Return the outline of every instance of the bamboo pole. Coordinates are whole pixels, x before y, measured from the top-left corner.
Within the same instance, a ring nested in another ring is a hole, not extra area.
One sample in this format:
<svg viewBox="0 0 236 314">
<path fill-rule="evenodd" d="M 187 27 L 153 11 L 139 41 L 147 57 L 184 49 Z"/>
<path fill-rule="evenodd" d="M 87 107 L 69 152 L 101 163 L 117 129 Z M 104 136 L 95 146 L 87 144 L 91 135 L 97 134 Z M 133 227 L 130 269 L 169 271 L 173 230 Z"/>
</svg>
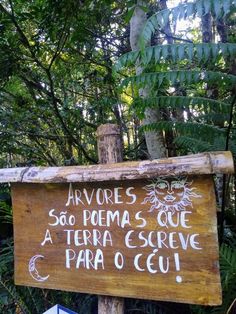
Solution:
<svg viewBox="0 0 236 314">
<path fill-rule="evenodd" d="M 109 164 L 114 163 L 121 162 L 123 158 L 122 151 L 122 144 L 120 135 L 120 131 L 118 126 L 113 124 L 105 124 L 98 127 L 97 132 L 97 137 L 99 162 L 102 164 Z M 98 314 L 124 314 L 124 300 L 123 298 L 103 296 L 98 296 Z"/>
<path fill-rule="evenodd" d="M 181 176 L 219 174 L 230 174 L 234 173 L 234 164 L 231 152 L 227 151 L 215 152 L 209 152 L 198 154 L 161 159 L 129 162 L 119 162 L 122 156 L 118 156 L 118 148 L 121 143 L 120 139 L 114 134 L 110 134 L 105 137 L 98 132 L 100 139 L 98 144 L 101 161 L 106 157 L 114 163 L 95 165 L 60 167 L 33 167 L 0 169 L 0 182 L 45 183 L 88 182 L 124 180 L 151 179 L 160 176 L 170 177 L 173 176 Z M 113 144 L 111 140 L 113 135 L 116 139 Z M 107 149 L 111 143 L 111 148 Z"/>
</svg>

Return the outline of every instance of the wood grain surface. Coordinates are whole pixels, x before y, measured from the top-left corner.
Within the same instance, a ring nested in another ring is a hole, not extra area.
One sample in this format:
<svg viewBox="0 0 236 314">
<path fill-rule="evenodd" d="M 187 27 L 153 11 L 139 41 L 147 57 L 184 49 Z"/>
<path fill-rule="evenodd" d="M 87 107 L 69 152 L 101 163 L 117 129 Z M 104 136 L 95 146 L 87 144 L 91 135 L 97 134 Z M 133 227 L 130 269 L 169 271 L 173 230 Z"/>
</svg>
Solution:
<svg viewBox="0 0 236 314">
<path fill-rule="evenodd" d="M 221 290 L 219 272 L 215 195 L 212 176 L 201 176 L 162 178 L 158 177 L 148 180 L 135 180 L 102 182 L 42 184 L 16 183 L 12 184 L 14 220 L 15 261 L 15 282 L 19 285 L 90 293 L 95 294 L 200 304 L 211 305 L 221 304 Z"/>
<path fill-rule="evenodd" d="M 234 164 L 231 152 L 227 151 L 223 152 L 209 152 L 198 154 L 161 159 L 129 162 L 122 162 L 107 164 L 81 166 L 59 167 L 33 167 L 0 169 L 0 182 L 16 182 L 39 183 L 51 183 L 74 182 L 92 182 L 105 181 L 124 180 L 149 179 L 158 176 L 194 175 L 207 174 L 215 174 L 220 173 L 229 174 L 234 173 Z"/>
</svg>

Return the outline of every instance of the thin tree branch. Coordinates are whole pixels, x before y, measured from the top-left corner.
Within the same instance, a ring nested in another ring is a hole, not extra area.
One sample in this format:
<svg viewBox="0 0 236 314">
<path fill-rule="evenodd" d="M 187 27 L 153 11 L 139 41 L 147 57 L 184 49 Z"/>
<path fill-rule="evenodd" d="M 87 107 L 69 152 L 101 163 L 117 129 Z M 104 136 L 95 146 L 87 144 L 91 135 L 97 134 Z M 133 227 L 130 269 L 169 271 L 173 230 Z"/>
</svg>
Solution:
<svg viewBox="0 0 236 314">
<path fill-rule="evenodd" d="M 170 38 L 175 39 L 173 40 L 181 41 L 189 43 L 193 43 L 193 41 L 186 39 L 182 39 L 184 38 L 174 36 L 166 33 L 164 30 L 160 30 L 160 34 L 161 33 L 165 35 L 167 39 Z"/>
<path fill-rule="evenodd" d="M 55 95 L 54 90 L 54 86 L 50 71 L 47 69 L 45 69 L 49 81 L 50 87 L 50 92 L 39 83 L 38 82 L 34 82 L 21 75 L 20 77 L 29 85 L 38 90 L 43 92 L 51 99 L 54 111 L 54 112 L 56 116 L 60 122 L 62 127 L 67 135 L 67 137 L 71 139 L 74 144 L 79 147 L 83 154 L 87 160 L 93 163 L 97 163 L 98 162 L 89 156 L 84 148 L 73 135 L 65 123 L 61 115 L 57 104 L 60 103 L 61 105 L 61 101 Z"/>
<path fill-rule="evenodd" d="M 45 150 L 45 145 L 44 145 L 38 141 L 37 137 L 35 140 L 35 141 L 40 149 L 42 149 L 42 154 L 47 161 L 48 161 L 49 165 L 59 166 L 58 165 L 57 161 L 51 156 L 51 155 L 47 150 L 46 148 Z"/>
<path fill-rule="evenodd" d="M 65 44 L 69 34 L 67 33 L 65 33 L 66 27 L 66 22 L 68 21 L 65 21 L 65 24 L 62 31 L 59 39 L 58 42 L 56 50 L 50 62 L 50 63 L 48 68 L 49 72 L 53 64 L 56 59 L 60 54 L 60 53 L 62 50 Z"/>
<path fill-rule="evenodd" d="M 47 69 L 47 73 L 50 85 L 51 94 L 54 111 L 62 126 L 64 130 L 72 141 L 72 142 L 76 144 L 82 152 L 86 159 L 90 161 L 90 162 L 97 163 L 94 159 L 90 157 L 84 148 L 73 135 L 65 123 L 61 115 L 57 105 L 57 101 L 54 92 L 54 86 L 50 71 L 48 70 Z"/>
<path fill-rule="evenodd" d="M 21 28 L 17 22 L 14 11 L 14 8 L 11 0 L 9 0 L 9 2 L 11 10 L 11 14 L 4 8 L 2 4 L 0 4 L 0 10 L 6 14 L 9 17 L 16 28 L 17 31 L 20 37 L 20 39 L 25 48 L 27 48 L 29 51 L 32 57 L 37 64 L 39 66 L 43 69 L 45 69 L 44 65 L 42 64 L 36 56 L 32 46 L 30 44 L 27 38 Z"/>
<path fill-rule="evenodd" d="M 221 212 L 220 231 L 220 239 L 221 243 L 223 242 L 224 238 L 224 224 L 225 216 L 226 198 L 227 180 L 227 176 L 225 173 L 223 176 L 223 182 L 222 197 Z M 230 116 L 229 123 L 226 134 L 226 141 L 225 150 L 227 151 L 229 148 L 230 135 L 231 133 L 233 118 L 234 109 L 236 102 L 236 95 L 234 95 L 231 105 Z"/>
</svg>

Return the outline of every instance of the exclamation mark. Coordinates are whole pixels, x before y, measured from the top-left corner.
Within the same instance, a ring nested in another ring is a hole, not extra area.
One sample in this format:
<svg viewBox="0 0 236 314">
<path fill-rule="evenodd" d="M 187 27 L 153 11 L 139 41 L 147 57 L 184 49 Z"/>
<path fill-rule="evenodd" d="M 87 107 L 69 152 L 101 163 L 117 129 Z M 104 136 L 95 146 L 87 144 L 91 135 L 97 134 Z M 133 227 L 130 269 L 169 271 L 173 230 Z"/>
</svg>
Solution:
<svg viewBox="0 0 236 314">
<path fill-rule="evenodd" d="M 176 271 L 180 271 L 180 264 L 179 257 L 179 253 L 174 253 L 174 257 L 175 261 Z M 177 277 L 176 275 L 176 281 L 177 283 L 181 283 L 182 281 L 182 277 L 178 275 Z"/>
</svg>

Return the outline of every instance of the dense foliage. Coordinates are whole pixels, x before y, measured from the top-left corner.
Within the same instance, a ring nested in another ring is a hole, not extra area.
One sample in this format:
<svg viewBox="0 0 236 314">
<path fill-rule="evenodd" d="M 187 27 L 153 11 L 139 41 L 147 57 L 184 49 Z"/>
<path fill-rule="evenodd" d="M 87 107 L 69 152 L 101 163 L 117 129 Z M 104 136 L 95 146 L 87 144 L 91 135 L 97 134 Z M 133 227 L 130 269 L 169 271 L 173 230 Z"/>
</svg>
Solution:
<svg viewBox="0 0 236 314">
<path fill-rule="evenodd" d="M 122 45 L 126 37 L 116 22 L 122 22 L 119 18 L 123 10 L 122 6 L 118 7 L 115 2 L 105 1 L 100 3 L 73 1 L 39 1 L 30 2 L 26 1 L 2 1 L 0 5 L 0 16 L 1 24 L 0 37 L 1 87 L 0 91 L 1 105 L 1 153 L 11 166 L 21 163 L 27 163 L 57 165 L 69 162 L 80 163 L 93 163 L 97 161 L 95 132 L 98 125 L 105 122 L 110 121 L 121 123 L 121 115 L 115 89 L 115 80 L 112 76 L 112 59 L 123 51 Z M 113 40 L 117 36 L 117 43 Z"/>
<path fill-rule="evenodd" d="M 235 30 L 236 0 L 209 0 L 179 1 L 181 6 L 169 8 L 170 0 L 149 1 L 73 0 L 1 0 L 0 8 L 0 167 L 34 165 L 58 165 L 91 164 L 97 163 L 96 130 L 99 125 L 108 122 L 116 123 L 120 126 L 124 147 L 124 160 L 145 159 L 151 157 L 146 145 L 148 131 L 159 132 L 167 157 L 211 150 L 231 150 L 236 158 L 235 104 L 236 78 L 236 43 Z M 53 304 L 60 303 L 82 313 L 92 313 L 97 311 L 97 300 L 94 296 L 13 286 L 13 253 L 11 209 L 8 187 L 3 186 L 0 195 L 1 218 L 0 291 L 0 312 L 13 313 L 41 313 Z M 236 214 L 236 177 L 216 177 L 219 213 L 219 226 L 221 243 L 220 256 L 223 292 L 223 307 L 210 308 L 158 302 L 148 302 L 137 300 L 126 300 L 126 313 L 226 313 L 236 296 L 236 232 L 235 228 Z M 138 39 L 138 49 L 131 51 L 129 23 L 139 9 L 148 17 Z M 148 121 L 146 114 L 149 107 L 158 113 L 158 119 Z M 181 30 L 181 21 L 186 21 Z"/>
</svg>

